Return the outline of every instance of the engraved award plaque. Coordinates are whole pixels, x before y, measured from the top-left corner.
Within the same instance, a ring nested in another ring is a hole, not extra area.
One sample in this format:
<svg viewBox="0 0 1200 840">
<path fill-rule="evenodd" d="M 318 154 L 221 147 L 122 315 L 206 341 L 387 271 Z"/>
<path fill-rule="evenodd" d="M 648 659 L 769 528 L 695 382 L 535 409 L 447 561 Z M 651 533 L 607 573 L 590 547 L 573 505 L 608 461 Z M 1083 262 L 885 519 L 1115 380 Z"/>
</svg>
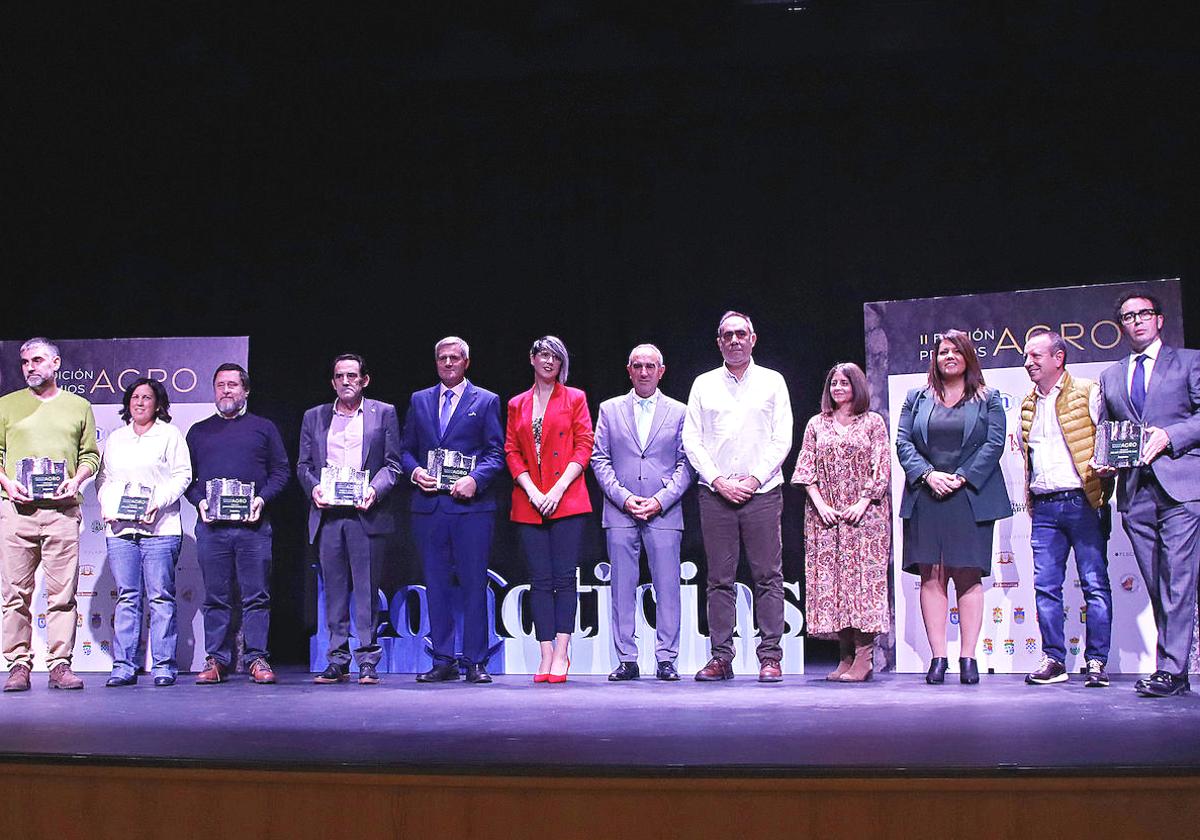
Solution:
<svg viewBox="0 0 1200 840">
<path fill-rule="evenodd" d="M 132 482 L 126 482 L 120 498 L 116 515 L 116 519 L 124 521 L 141 521 L 149 507 L 150 500 L 152 496 L 152 488 L 147 486 Z"/>
<path fill-rule="evenodd" d="M 1094 458 L 1096 463 L 1117 468 L 1127 468 L 1143 465 L 1142 454 L 1144 444 L 1147 436 L 1145 426 L 1131 421 L 1104 421 L 1097 425 Z"/>
<path fill-rule="evenodd" d="M 254 482 L 244 482 L 234 479 L 212 479 L 206 483 L 206 497 L 208 505 L 208 516 L 212 519 L 222 521 L 248 521 L 255 488 Z"/>
<path fill-rule="evenodd" d="M 339 467 L 326 466 L 322 468 L 320 484 L 323 498 L 326 504 L 351 506 L 359 504 L 363 501 L 369 484 L 369 471 L 359 470 L 347 466 Z"/>
<path fill-rule="evenodd" d="M 66 478 L 66 461 L 42 457 L 20 459 L 16 477 L 34 499 L 46 499 L 53 498 L 58 488 Z"/>
<path fill-rule="evenodd" d="M 428 452 L 426 469 L 437 481 L 437 490 L 449 490 L 457 480 L 467 475 L 476 467 L 476 456 L 469 455 L 453 450 L 439 448 Z"/>
</svg>

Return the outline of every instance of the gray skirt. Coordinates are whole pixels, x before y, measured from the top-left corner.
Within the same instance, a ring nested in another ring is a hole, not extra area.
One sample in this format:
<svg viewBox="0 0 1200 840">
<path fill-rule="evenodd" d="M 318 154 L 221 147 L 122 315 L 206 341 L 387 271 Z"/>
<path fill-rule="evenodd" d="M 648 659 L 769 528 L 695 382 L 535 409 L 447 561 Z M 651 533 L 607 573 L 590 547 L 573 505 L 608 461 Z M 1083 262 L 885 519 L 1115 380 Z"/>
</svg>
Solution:
<svg viewBox="0 0 1200 840">
<path fill-rule="evenodd" d="M 985 577 L 991 575 L 994 521 L 976 522 L 968 498 L 964 492 L 958 491 L 943 499 L 935 498 L 927 486 L 922 485 L 919 490 L 911 517 L 903 521 L 903 571 L 919 575 L 919 565 L 942 565 L 954 568 L 969 567 L 981 569 Z"/>
</svg>

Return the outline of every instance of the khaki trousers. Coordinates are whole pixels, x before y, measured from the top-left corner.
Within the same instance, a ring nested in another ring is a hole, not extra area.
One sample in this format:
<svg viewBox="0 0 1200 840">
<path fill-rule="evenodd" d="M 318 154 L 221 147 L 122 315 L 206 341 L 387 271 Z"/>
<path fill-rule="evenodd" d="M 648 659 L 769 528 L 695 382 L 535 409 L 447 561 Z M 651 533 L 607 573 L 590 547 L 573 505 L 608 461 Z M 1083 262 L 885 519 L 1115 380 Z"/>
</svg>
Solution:
<svg viewBox="0 0 1200 840">
<path fill-rule="evenodd" d="M 46 621 L 48 641 L 48 665 L 51 669 L 62 663 L 71 664 L 76 635 L 77 617 L 76 600 L 81 512 L 77 504 L 56 508 L 15 505 L 8 499 L 0 501 L 0 596 L 2 600 L 2 621 L 0 625 L 4 657 L 10 670 L 15 664 L 33 665 L 32 640 L 32 607 L 36 569 L 41 565 L 47 602 Z"/>
</svg>

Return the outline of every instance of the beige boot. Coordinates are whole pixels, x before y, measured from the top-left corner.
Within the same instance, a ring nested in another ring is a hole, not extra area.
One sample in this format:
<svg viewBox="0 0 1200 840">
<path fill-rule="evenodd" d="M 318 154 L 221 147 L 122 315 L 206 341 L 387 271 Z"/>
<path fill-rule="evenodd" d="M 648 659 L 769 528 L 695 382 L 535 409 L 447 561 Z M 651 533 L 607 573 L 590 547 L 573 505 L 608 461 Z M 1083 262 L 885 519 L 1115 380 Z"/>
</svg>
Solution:
<svg viewBox="0 0 1200 840">
<path fill-rule="evenodd" d="M 846 628 L 838 632 L 839 646 L 839 663 L 836 669 L 827 675 L 826 679 L 830 681 L 838 681 L 850 668 L 854 660 L 854 628 Z"/>
<path fill-rule="evenodd" d="M 854 654 L 852 666 L 839 677 L 839 681 L 848 682 L 861 682 L 871 679 L 873 672 L 873 657 L 875 642 L 875 634 L 854 631 Z"/>
</svg>

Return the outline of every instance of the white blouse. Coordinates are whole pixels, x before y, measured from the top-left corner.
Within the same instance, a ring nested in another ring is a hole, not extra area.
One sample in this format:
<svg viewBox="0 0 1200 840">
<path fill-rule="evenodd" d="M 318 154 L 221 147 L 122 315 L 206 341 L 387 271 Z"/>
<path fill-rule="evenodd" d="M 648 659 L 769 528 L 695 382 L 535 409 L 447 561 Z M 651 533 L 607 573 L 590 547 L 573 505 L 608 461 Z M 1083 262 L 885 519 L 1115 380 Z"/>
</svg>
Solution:
<svg viewBox="0 0 1200 840">
<path fill-rule="evenodd" d="M 157 536 L 182 534 L 179 499 L 191 482 L 192 475 L 189 451 L 183 435 L 176 427 L 160 419 L 140 436 L 135 433 L 131 423 L 113 432 L 107 439 L 97 480 L 97 494 L 103 518 L 115 517 L 126 483 L 131 482 L 153 487 L 150 506 L 158 509 L 153 523 L 119 521 L 106 524 L 106 536 L 126 536 L 134 533 Z"/>
</svg>

